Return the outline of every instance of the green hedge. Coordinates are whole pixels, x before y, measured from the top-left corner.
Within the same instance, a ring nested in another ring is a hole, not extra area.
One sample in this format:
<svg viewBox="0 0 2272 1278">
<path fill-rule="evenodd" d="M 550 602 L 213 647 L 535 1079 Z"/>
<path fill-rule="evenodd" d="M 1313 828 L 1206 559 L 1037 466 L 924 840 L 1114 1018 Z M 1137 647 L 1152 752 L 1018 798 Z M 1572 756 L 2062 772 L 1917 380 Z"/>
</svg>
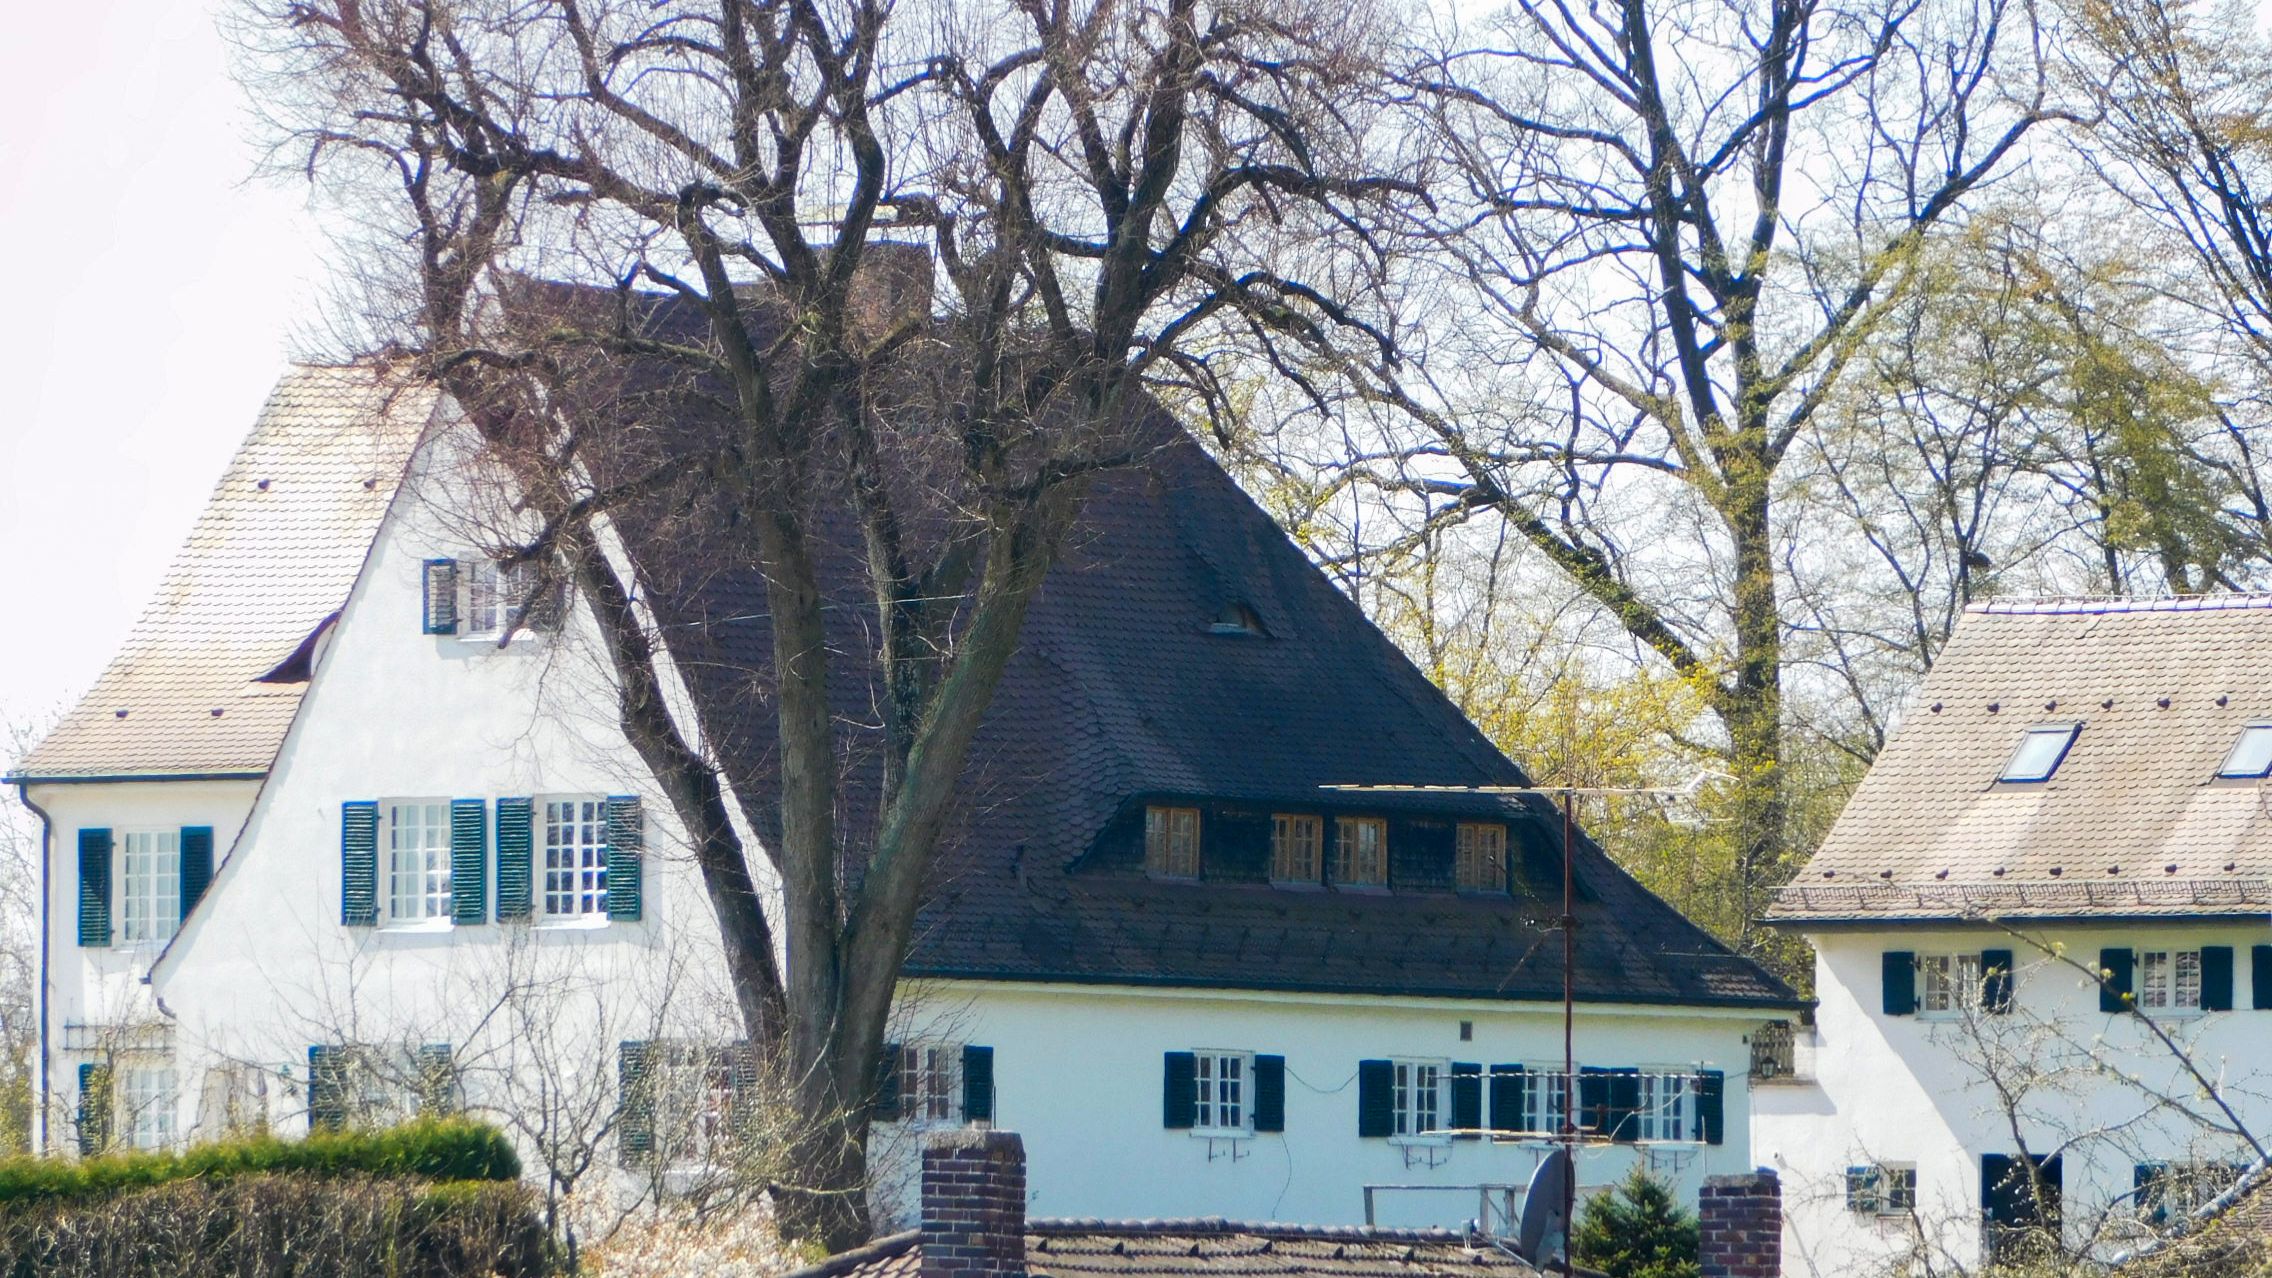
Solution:
<svg viewBox="0 0 2272 1278">
<path fill-rule="evenodd" d="M 314 1133 L 302 1140 L 257 1137 L 194 1146 L 182 1152 L 112 1154 L 72 1161 L 26 1156 L 0 1158 L 0 1205 L 75 1200 L 134 1191 L 184 1180 L 208 1180 L 271 1173 L 298 1173 L 315 1176 L 354 1175 L 452 1181 L 517 1181 L 522 1168 L 509 1142 L 495 1127 L 465 1119 L 426 1119 L 387 1129 Z"/>
</svg>

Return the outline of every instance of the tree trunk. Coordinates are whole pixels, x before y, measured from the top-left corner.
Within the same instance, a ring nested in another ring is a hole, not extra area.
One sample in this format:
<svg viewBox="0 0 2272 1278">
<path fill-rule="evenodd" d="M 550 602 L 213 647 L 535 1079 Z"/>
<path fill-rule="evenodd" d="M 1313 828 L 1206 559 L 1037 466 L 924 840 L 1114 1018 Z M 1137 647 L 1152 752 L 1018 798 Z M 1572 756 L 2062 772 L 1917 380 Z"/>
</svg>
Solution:
<svg viewBox="0 0 2272 1278">
<path fill-rule="evenodd" d="M 1746 451 L 1734 457 L 1723 515 L 1729 528 L 1735 556 L 1734 605 L 1735 669 L 1716 697 L 1716 710 L 1728 730 L 1736 785 L 1737 830 L 1736 849 L 1739 943 L 1746 952 L 1757 952 L 1767 937 L 1757 925 L 1782 877 L 1787 809 L 1782 770 L 1781 677 L 1781 626 L 1770 517 L 1769 468 L 1765 460 Z"/>
</svg>

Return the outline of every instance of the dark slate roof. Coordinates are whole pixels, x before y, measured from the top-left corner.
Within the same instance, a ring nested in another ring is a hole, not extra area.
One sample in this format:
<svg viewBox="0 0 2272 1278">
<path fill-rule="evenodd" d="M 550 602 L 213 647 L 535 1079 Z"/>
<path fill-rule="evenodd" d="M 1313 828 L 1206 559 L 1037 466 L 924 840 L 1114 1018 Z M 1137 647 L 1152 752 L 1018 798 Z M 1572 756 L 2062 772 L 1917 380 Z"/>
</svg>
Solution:
<svg viewBox="0 0 2272 1278">
<path fill-rule="evenodd" d="M 1501 1245 L 1446 1230 L 1292 1226 L 1210 1219 L 1153 1221 L 1031 1220 L 1027 1227 L 1027 1270 L 1030 1275 L 1063 1278 L 1179 1278 L 1202 1274 L 1234 1274 L 1257 1278 L 1429 1278 L 1468 1274 L 1478 1278 L 1527 1278 L 1540 1272 Z M 795 1272 L 790 1278 L 914 1278 L 920 1271 L 922 1248 L 919 1232 L 908 1230 Z"/>
<path fill-rule="evenodd" d="M 941 849 L 906 969 L 914 976 L 1544 1000 L 1561 998 L 1559 817 L 1541 800 L 1492 796 L 1346 794 L 1320 788 L 1336 784 L 1523 785 L 1526 778 L 1302 553 L 1185 431 L 1151 409 L 1144 461 L 1097 478 L 1063 554 L 1032 604 L 1017 651 L 975 744 L 959 809 Z M 620 521 L 674 659 L 692 682 L 705 729 L 745 794 L 770 790 L 773 748 L 765 587 L 744 547 L 740 516 L 693 495 Z M 1653 897 L 1589 842 L 1579 848 L 1579 996 L 1587 1001 L 1787 1007 L 1799 1004 L 1791 990 Z M 1368 893 L 1270 887 L 1264 875 L 1269 813 L 1282 810 L 1389 814 L 1393 891 Z M 871 636 L 858 537 L 817 503 L 834 663 L 831 690 L 842 725 L 877 723 Z M 1210 841 L 1205 882 L 1154 882 L 1140 871 L 1141 809 L 1148 798 L 1199 802 Z M 1451 893 L 1451 822 L 1465 815 L 1507 820 L 1523 890 L 1491 899 Z M 853 775 L 841 823 L 848 832 L 872 828 L 875 767 L 859 757 L 878 737 L 847 727 Z M 685 431 L 691 411 L 659 400 L 636 435 Z M 1231 605 L 1251 609 L 1265 634 L 1217 634 L 1211 625 Z"/>
</svg>

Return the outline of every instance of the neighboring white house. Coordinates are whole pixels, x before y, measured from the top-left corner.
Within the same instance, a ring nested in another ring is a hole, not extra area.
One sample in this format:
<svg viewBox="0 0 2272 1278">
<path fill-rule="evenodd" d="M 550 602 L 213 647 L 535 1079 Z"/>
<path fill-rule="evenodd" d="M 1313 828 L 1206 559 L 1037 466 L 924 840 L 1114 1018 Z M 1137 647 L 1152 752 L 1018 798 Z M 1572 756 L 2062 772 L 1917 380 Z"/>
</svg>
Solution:
<svg viewBox="0 0 2272 1278">
<path fill-rule="evenodd" d="M 2258 1156 L 2241 1133 L 2272 1127 L 2272 838 L 2272 597 L 2233 596 L 2154 601 L 2076 599 L 1975 605 L 1961 621 L 1897 730 L 1819 851 L 1778 899 L 1771 921 L 1806 936 L 1817 952 L 1817 1016 L 1798 1039 L 1790 1079 L 1753 1089 L 1755 1155 L 1784 1174 L 1787 1272 L 1847 1275 L 1911 1271 L 1919 1255 L 1970 1266 L 2017 1225 L 2056 1211 L 2067 1245 L 2113 1254 L 2224 1189 Z"/>
<path fill-rule="evenodd" d="M 447 407 L 357 369 L 309 369 L 281 384 L 128 645 L 96 688 L 12 778 L 46 827 L 38 1140 L 47 1149 L 169 1145 L 250 1124 L 292 1130 L 432 1107 L 473 1109 L 507 1125 L 535 1165 L 594 1151 L 667 1188 L 702 1175 L 747 1093 L 713 915 L 675 824 L 621 733 L 586 612 L 490 562 L 470 508 L 482 504 Z M 1098 481 L 1077 534 L 1040 595 L 975 753 L 969 789 L 919 923 L 880 1108 L 887 1211 L 914 1132 L 936 1124 L 1001 1123 L 1025 1134 L 1035 1210 L 1069 1216 L 1209 1215 L 1328 1223 L 1439 1223 L 1505 1211 L 1561 1121 L 1560 825 L 1530 799 L 1327 792 L 1330 783 L 1521 784 L 1522 777 L 1191 442 L 1177 431 L 1143 467 Z M 1606 1183 L 1640 1160 L 1694 1192 L 1705 1175 L 1749 1169 L 1750 1039 L 1802 1005 L 1789 990 L 1703 933 L 1580 843 L 1577 1047 L 1586 1185 Z M 764 790 L 762 585 L 676 524 L 668 536 L 625 531 L 621 549 L 659 626 L 690 732 L 710 736 L 734 786 Z"/>
</svg>

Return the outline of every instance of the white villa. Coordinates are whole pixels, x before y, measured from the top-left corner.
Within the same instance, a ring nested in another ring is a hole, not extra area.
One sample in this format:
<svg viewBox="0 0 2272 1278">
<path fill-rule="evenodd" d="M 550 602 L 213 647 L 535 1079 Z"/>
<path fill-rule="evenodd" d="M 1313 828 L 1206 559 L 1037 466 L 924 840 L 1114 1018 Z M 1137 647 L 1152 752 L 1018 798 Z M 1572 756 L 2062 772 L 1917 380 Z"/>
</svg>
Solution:
<svg viewBox="0 0 2272 1278">
<path fill-rule="evenodd" d="M 972 791 L 919 924 L 879 1107 L 882 1159 L 907 1158 L 906 1133 L 937 1124 L 999 1124 L 1024 1134 L 1035 1212 L 1060 1217 L 1212 1216 L 1318 1223 L 1454 1223 L 1508 1209 L 1574 1092 L 1591 1133 L 1580 1180 L 1601 1185 L 1643 1162 L 1694 1195 L 1703 1177 L 1811 1155 L 1772 1114 L 1752 1122 L 1751 1040 L 1803 1004 L 1580 843 L 1577 1087 L 1561 1074 L 1560 822 L 1529 799 L 1329 792 L 1334 783 L 1522 784 L 1522 775 L 1329 583 L 1194 442 L 1178 433 L 1139 469 L 1097 483 L 1080 532 L 1041 593 L 975 756 Z M 533 1167 L 590 1153 L 606 1174 L 669 1191 L 700 1179 L 731 1132 L 743 1073 L 713 914 L 671 814 L 616 724 L 612 684 L 579 600 L 536 597 L 479 549 L 450 405 L 357 368 L 309 368 L 282 381 L 125 646 L 92 691 L 10 779 L 45 827 L 36 1141 L 53 1152 L 165 1147 L 248 1126 L 293 1131 L 428 1108 L 467 1109 L 505 1125 Z M 751 571 L 674 572 L 699 546 L 624 531 L 622 552 L 647 597 L 690 732 L 711 742 L 736 786 L 759 786 L 763 587 Z M 1822 930 L 1825 1054 L 1885 1023 L 1848 988 L 1894 933 Z M 2141 923 L 2090 932 L 2148 954 L 2246 932 L 2189 919 L 2167 940 Z M 2272 674 L 2234 684 L 2233 725 L 2272 709 Z M 2074 983 L 2023 959 L 2018 997 L 2030 1005 Z M 1939 1165 L 1858 1125 L 1877 1157 Z M 2124 717 L 2158 692 L 2133 677 L 2113 694 Z M 1890 1086 L 1915 1049 L 1877 1047 Z M 1928 952 L 1954 934 L 1900 932 L 1903 948 Z M 2188 717 L 2205 673 L 2174 686 Z M 2189 854 L 2181 882 L 2219 878 Z M 2098 710 L 2072 760 L 2094 756 Z"/>
</svg>

